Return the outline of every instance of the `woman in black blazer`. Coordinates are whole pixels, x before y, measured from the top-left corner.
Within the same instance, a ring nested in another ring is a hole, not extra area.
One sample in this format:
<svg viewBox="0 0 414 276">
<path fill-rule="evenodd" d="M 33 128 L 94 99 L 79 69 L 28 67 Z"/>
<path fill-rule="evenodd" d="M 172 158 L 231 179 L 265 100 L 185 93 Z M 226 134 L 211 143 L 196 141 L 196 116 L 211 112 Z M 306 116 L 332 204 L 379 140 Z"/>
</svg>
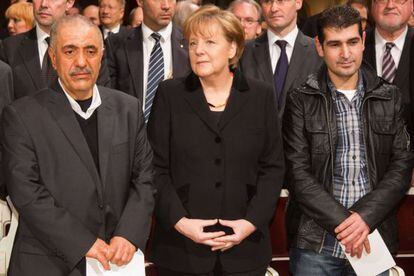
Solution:
<svg viewBox="0 0 414 276">
<path fill-rule="evenodd" d="M 149 138 L 154 150 L 155 184 L 157 189 L 156 224 L 151 255 L 151 259 L 157 266 L 159 275 L 264 275 L 271 258 L 271 249 L 268 226 L 273 214 L 282 185 L 284 168 L 282 144 L 273 89 L 265 83 L 246 78 L 235 68 L 244 46 L 243 29 L 235 16 L 214 6 L 204 6 L 192 15 L 186 22 L 184 33 L 189 43 L 189 55 L 193 72 L 186 78 L 168 80 L 159 85 L 148 125 Z"/>
</svg>

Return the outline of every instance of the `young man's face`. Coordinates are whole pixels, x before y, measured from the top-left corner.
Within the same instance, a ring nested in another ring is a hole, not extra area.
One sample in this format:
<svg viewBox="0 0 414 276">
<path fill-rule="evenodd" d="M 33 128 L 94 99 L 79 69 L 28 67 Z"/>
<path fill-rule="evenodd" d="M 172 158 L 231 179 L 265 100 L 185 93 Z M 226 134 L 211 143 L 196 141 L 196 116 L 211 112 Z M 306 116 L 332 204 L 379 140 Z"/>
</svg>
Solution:
<svg viewBox="0 0 414 276">
<path fill-rule="evenodd" d="M 363 56 L 365 33 L 362 38 L 359 32 L 358 23 L 343 29 L 333 28 L 325 28 L 324 33 L 325 39 L 322 45 L 317 38 L 316 41 L 316 45 L 318 53 L 324 60 L 328 68 L 329 75 L 338 79 L 346 80 L 357 74 L 362 62 Z"/>
</svg>

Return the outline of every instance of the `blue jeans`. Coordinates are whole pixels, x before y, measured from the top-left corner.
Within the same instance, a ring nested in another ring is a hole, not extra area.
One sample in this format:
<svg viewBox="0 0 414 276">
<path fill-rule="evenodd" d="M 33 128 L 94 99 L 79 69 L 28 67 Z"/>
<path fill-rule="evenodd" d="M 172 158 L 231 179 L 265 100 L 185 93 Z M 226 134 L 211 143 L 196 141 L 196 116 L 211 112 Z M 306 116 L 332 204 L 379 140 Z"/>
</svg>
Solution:
<svg viewBox="0 0 414 276">
<path fill-rule="evenodd" d="M 294 276 L 356 276 L 356 274 L 348 261 L 345 259 L 338 258 L 331 256 L 320 254 L 311 250 L 300 249 L 294 248 L 290 248 L 290 269 Z M 385 276 L 389 275 L 388 270 L 378 275 L 379 276 Z"/>
</svg>

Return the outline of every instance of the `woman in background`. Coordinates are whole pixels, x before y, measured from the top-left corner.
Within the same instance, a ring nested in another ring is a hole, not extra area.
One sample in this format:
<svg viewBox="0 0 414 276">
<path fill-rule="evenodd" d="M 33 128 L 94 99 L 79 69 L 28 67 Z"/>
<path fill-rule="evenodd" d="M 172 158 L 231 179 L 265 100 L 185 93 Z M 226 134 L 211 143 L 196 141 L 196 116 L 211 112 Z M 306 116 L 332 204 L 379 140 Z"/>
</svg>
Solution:
<svg viewBox="0 0 414 276">
<path fill-rule="evenodd" d="M 192 73 L 186 78 L 168 80 L 159 84 L 148 124 L 148 135 L 154 151 L 154 162 L 156 173 L 154 180 L 157 189 L 156 224 L 151 259 L 157 265 L 158 275 L 264 275 L 271 258 L 271 249 L 268 226 L 273 214 L 283 181 L 284 166 L 282 144 L 273 89 L 265 83 L 246 78 L 235 68 L 244 48 L 244 33 L 239 21 L 233 14 L 213 6 L 204 6 L 187 19 L 184 30 L 184 35 L 188 41 Z"/>
<path fill-rule="evenodd" d="M 34 23 L 33 8 L 32 3 L 24 2 L 18 2 L 13 4 L 7 9 L 5 14 L 8 21 L 8 26 L 7 24 L 8 31 L 10 36 L 14 36 L 18 34 L 23 33 L 28 31 L 34 27 Z"/>
</svg>

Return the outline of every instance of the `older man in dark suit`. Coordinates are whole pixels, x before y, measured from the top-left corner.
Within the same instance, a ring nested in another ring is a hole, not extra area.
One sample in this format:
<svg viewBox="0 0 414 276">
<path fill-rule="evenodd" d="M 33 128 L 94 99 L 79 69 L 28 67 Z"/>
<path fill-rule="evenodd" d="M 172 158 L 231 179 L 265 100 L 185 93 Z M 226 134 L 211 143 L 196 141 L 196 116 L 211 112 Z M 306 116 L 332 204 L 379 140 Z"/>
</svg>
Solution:
<svg viewBox="0 0 414 276">
<path fill-rule="evenodd" d="M 184 45 L 181 31 L 174 26 L 171 21 L 175 10 L 175 0 L 156 1 L 152 0 L 137 0 L 138 5 L 142 7 L 144 16 L 142 25 L 132 30 L 126 35 L 119 34 L 112 36 L 106 40 L 106 51 L 111 79 L 112 87 L 120 90 L 136 97 L 141 101 L 146 121 L 148 118 L 158 83 L 163 80 L 174 77 L 183 77 L 189 72 L 190 68 L 188 58 L 187 47 Z"/>
<path fill-rule="evenodd" d="M 1 125 L 6 184 L 8 192 L 19 214 L 19 225 L 12 253 L 8 275 L 52 275 L 85 275 L 85 256 L 97 259 L 108 270 L 109 261 L 122 266 L 131 260 L 137 248 L 144 249 L 149 231 L 153 204 L 152 170 L 151 166 L 152 154 L 146 135 L 144 120 L 136 99 L 118 91 L 95 85 L 103 54 L 103 41 L 99 29 L 85 17 L 75 16 L 61 18 L 51 31 L 51 47 L 48 51 L 59 78 L 53 88 L 45 88 L 32 96 L 21 98 L 4 109 Z"/>
<path fill-rule="evenodd" d="M 279 115 L 282 116 L 284 109 L 287 92 L 292 89 L 297 87 L 304 82 L 309 74 L 318 69 L 321 63 L 316 51 L 313 40 L 302 33 L 297 27 L 297 12 L 302 6 L 302 0 L 279 1 L 269 0 L 261 0 L 261 5 L 268 30 L 261 36 L 247 45 L 241 61 L 242 70 L 246 76 L 261 80 L 269 83 L 273 85 L 279 108 Z"/>
<path fill-rule="evenodd" d="M 49 35 L 52 24 L 57 20 L 65 15 L 65 12 L 73 6 L 75 0 L 57 0 L 51 1 L 33 0 L 33 10 L 36 23 L 36 27 L 25 33 L 5 39 L 0 46 L 0 59 L 9 64 L 13 71 L 14 87 L 14 97 L 18 98 L 23 96 L 32 94 L 38 90 L 49 86 L 56 81 L 57 76 L 55 71 L 52 67 L 47 54 Z M 109 85 L 109 75 L 106 65 L 104 65 L 97 84 L 105 85 Z"/>
</svg>

